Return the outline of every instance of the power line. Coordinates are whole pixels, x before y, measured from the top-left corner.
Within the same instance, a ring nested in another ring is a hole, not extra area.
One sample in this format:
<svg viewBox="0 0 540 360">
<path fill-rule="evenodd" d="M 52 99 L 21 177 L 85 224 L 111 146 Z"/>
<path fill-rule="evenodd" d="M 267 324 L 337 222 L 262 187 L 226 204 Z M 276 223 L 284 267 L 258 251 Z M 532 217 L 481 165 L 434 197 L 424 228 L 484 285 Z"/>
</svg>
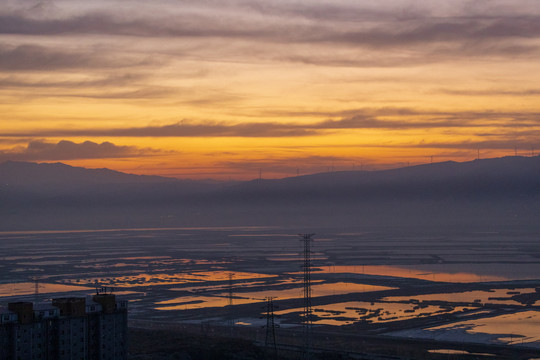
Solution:
<svg viewBox="0 0 540 360">
<path fill-rule="evenodd" d="M 231 272 L 232 273 L 228 273 L 228 300 L 229 310 L 228 325 L 231 335 L 232 336 L 234 332 L 235 319 L 234 318 L 234 311 L 232 307 L 233 303 L 234 292 L 233 286 L 234 276 L 235 274 Z"/>
<path fill-rule="evenodd" d="M 312 348 L 312 301 L 311 296 L 312 292 L 311 283 L 311 242 L 312 244 L 314 234 L 299 234 L 303 243 L 304 250 L 303 275 L 303 342 L 303 359 L 308 360 L 311 358 Z"/>
<path fill-rule="evenodd" d="M 35 302 L 38 302 L 39 296 L 39 277 L 35 276 L 31 279 L 34 281 L 34 294 Z"/>
<path fill-rule="evenodd" d="M 275 297 L 267 297 L 266 312 L 266 323 L 265 352 L 265 359 L 271 359 L 270 350 L 273 350 L 273 358 L 276 359 L 278 358 L 275 330 L 280 325 L 276 325 L 275 322 L 274 309 L 276 308 L 273 301 Z"/>
<path fill-rule="evenodd" d="M 229 273 L 228 276 L 228 305 L 231 306 L 233 305 L 233 289 L 234 273 Z"/>
</svg>

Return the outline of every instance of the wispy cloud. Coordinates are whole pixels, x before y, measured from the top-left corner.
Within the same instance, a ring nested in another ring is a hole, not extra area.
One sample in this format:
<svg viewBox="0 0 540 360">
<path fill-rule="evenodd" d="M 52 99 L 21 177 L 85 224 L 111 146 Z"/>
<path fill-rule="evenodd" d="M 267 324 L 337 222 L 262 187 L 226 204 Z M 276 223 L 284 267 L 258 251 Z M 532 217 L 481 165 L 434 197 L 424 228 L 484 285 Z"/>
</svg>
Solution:
<svg viewBox="0 0 540 360">
<path fill-rule="evenodd" d="M 291 171 L 285 158 L 282 163 L 264 164 L 264 156 L 274 158 L 303 142 L 326 150 L 294 153 L 312 155 L 346 153 L 330 151 L 330 146 L 391 147 L 411 147 L 455 150 L 490 147 L 508 149 L 512 143 L 532 143 L 540 138 L 540 109 L 537 103 L 540 48 L 540 7 L 537 0 L 396 0 L 379 2 L 363 0 L 269 0 L 158 0 L 150 2 L 143 0 L 3 0 L 0 10 L 0 105 L 6 125 L 0 132 L 0 158 L 64 160 L 79 158 L 92 159 L 151 155 L 155 150 L 137 148 L 137 137 L 181 150 L 184 139 L 198 138 L 193 145 L 213 141 L 213 150 L 224 164 L 241 172 L 241 166 L 272 166 L 281 171 Z M 235 165 L 234 160 L 242 159 L 237 148 L 241 143 L 260 144 L 262 156 L 252 164 Z M 194 145 L 186 166 L 199 165 L 197 156 L 206 151 L 205 145 Z M 80 139 L 130 144 L 126 147 L 108 143 L 74 143 Z M 317 159 L 299 159 L 315 166 Z M 250 138 L 219 141 L 223 137 Z"/>
<path fill-rule="evenodd" d="M 263 123 L 245 123 L 237 124 L 215 123 L 210 122 L 203 123 L 180 122 L 175 124 L 160 126 L 153 126 L 119 129 L 92 129 L 70 130 L 62 130 L 35 132 L 33 136 L 47 137 L 48 136 L 78 136 L 84 134 L 84 136 L 136 137 L 275 137 L 315 135 L 317 131 L 295 124 Z M 5 134 L 5 136 L 17 136 L 17 134 Z"/>
<path fill-rule="evenodd" d="M 114 158 L 123 158 L 156 155 L 160 152 L 152 149 L 143 149 L 132 146 L 119 146 L 109 142 L 97 143 L 89 141 L 79 143 L 63 140 L 57 143 L 51 143 L 40 140 L 35 140 L 28 143 L 27 147 L 16 147 L 9 150 L 0 151 L 0 161 L 5 161 L 9 160 L 18 161 L 64 160 L 87 159 Z"/>
<path fill-rule="evenodd" d="M 323 135 L 342 130 L 359 130 L 366 129 L 391 130 L 465 128 L 476 129 L 477 134 L 482 135 L 482 129 L 527 129 L 540 128 L 540 113 L 498 112 L 453 112 L 420 111 L 412 109 L 396 108 L 383 108 L 374 110 L 370 109 L 345 112 L 348 116 L 311 123 L 285 122 L 246 122 L 238 123 L 216 122 L 196 122 L 187 120 L 167 125 L 124 128 L 80 129 L 11 133 L 3 134 L 7 137 L 25 136 L 46 137 L 73 136 L 146 137 L 281 137 L 312 136 Z"/>
<path fill-rule="evenodd" d="M 481 150 L 485 149 L 492 150 L 512 150 L 512 152 L 519 149 L 520 153 L 524 152 L 528 155 L 532 151 L 536 149 L 536 151 L 540 150 L 540 132 L 528 133 L 526 137 L 517 137 L 512 135 L 506 136 L 502 134 L 495 136 L 493 140 L 469 140 L 456 142 L 444 141 L 423 141 L 409 145 L 403 144 L 398 147 L 403 148 L 412 147 L 415 148 L 444 149 L 476 149 Z"/>
<path fill-rule="evenodd" d="M 123 74 L 106 74 L 94 79 L 68 80 L 60 80 L 56 77 L 50 77 L 43 79 L 36 80 L 26 76 L 8 75 L 0 78 L 0 86 L 4 88 L 61 88 L 65 89 L 86 88 L 117 86 L 121 86 L 131 84 L 134 82 L 140 82 L 146 80 L 147 76 L 142 74 L 128 73 Z"/>
<path fill-rule="evenodd" d="M 501 89 L 491 89 L 475 90 L 451 89 L 442 89 L 438 91 L 444 94 L 464 96 L 514 96 L 518 97 L 529 96 L 540 96 L 540 89 L 511 90 Z"/>
<path fill-rule="evenodd" d="M 354 4 L 350 2 L 320 3 L 314 4 L 307 2 L 276 2 L 271 4 L 259 1 L 226 3 L 181 1 L 172 6 L 169 1 L 158 1 L 152 5 L 152 13 L 145 12 L 146 6 L 140 4 L 126 12 L 119 2 L 111 1 L 108 10 L 91 10 L 65 17 L 30 17 L 19 11 L 6 12 L 0 16 L 0 33 L 26 35 L 53 35 L 94 34 L 145 37 L 207 37 L 242 38 L 283 42 L 306 42 L 321 41 L 344 42 L 378 47 L 398 45 L 402 47 L 415 43 L 439 41 L 473 41 L 497 38 L 534 38 L 540 35 L 539 11 L 526 13 L 526 7 L 521 4 L 519 13 L 500 11 L 494 14 L 476 13 L 467 10 L 437 14 L 427 7 L 413 7 L 411 2 L 402 2 L 391 7 L 381 6 L 366 6 L 365 2 Z M 478 8 L 486 10 L 492 6 L 489 2 Z"/>
<path fill-rule="evenodd" d="M 49 71 L 71 69 L 79 69 L 128 68 L 132 66 L 138 66 L 156 64 L 147 56 L 139 57 L 135 57 L 124 54 L 111 55 L 111 50 L 86 48 L 82 50 L 59 49 L 38 45 L 20 45 L 16 46 L 0 44 L 0 71 Z"/>
<path fill-rule="evenodd" d="M 520 0 L 520 7 L 504 0 L 485 2 L 457 0 L 450 6 L 442 1 L 394 1 L 390 4 L 361 1 L 330 1 L 326 2 L 237 0 L 223 2 L 183 0 L 179 1 L 161 0 L 152 3 L 137 1 L 128 3 L 114 0 L 92 4 L 78 0 L 64 1 L 7 1 L 0 11 L 0 36 L 10 40 L 0 43 L 0 84 L 11 87 L 91 89 L 99 87 L 100 92 L 85 91 L 69 93 L 55 90 L 45 94 L 38 91 L 27 92 L 26 96 L 84 97 L 98 99 L 175 99 L 193 105 L 211 103 L 210 97 L 177 96 L 174 87 L 164 85 L 172 76 L 178 84 L 191 75 L 184 73 L 180 69 L 203 70 L 201 63 L 235 63 L 239 64 L 270 63 L 278 64 L 289 63 L 334 67 L 371 68 L 399 68 L 452 62 L 458 59 L 500 61 L 523 59 L 536 60 L 540 52 L 540 12 L 534 2 Z M 53 75 L 78 73 L 92 76 L 84 81 L 47 81 L 29 78 L 37 72 Z M 173 73 L 155 71 L 168 66 Z"/>
<path fill-rule="evenodd" d="M 31 36 L 67 37 L 82 36 L 108 37 L 113 36 L 154 39 L 195 39 L 200 42 L 204 40 L 226 39 L 228 46 L 213 47 L 211 52 L 200 52 L 200 48 L 191 48 L 189 53 L 181 52 L 183 56 L 199 56 L 210 58 L 234 57 L 234 45 L 239 41 L 246 41 L 259 50 L 254 59 L 260 56 L 265 45 L 278 44 L 287 47 L 273 58 L 271 54 L 266 55 L 269 59 L 294 61 L 339 66 L 376 66 L 377 62 L 368 60 L 375 55 L 380 66 L 387 66 L 441 61 L 445 58 L 465 57 L 526 56 L 539 53 L 538 42 L 529 41 L 540 38 L 540 12 L 522 2 L 519 12 L 500 5 L 498 9 L 490 3 L 476 4 L 477 11 L 462 10 L 457 6 L 440 14 L 428 5 L 405 1 L 390 6 L 342 1 L 334 3 L 286 2 L 234 1 L 226 3 L 181 1 L 176 3 L 162 0 L 152 4 L 151 11 L 143 2 L 128 10 L 122 2 L 111 1 L 106 8 L 80 7 L 87 10 L 60 16 L 30 16 L 24 11 L 6 11 L 0 15 L 0 34 Z M 10 58 L 18 56 L 27 59 L 35 55 L 50 61 L 50 68 L 75 64 L 77 59 L 94 66 L 96 61 L 89 61 L 80 54 L 64 53 L 62 62 L 55 54 L 35 47 L 18 48 L 1 56 Z M 343 47 L 374 52 L 371 56 L 353 57 L 334 51 L 332 57 L 323 57 L 317 49 L 331 49 L 338 50 Z M 389 49 L 412 50 L 406 58 L 388 53 Z M 294 51 L 297 44 L 309 45 L 311 50 L 308 55 Z M 29 68 L 28 59 L 18 64 L 6 61 L 13 69 Z M 244 52 L 242 56 L 249 59 L 251 54 Z"/>
</svg>

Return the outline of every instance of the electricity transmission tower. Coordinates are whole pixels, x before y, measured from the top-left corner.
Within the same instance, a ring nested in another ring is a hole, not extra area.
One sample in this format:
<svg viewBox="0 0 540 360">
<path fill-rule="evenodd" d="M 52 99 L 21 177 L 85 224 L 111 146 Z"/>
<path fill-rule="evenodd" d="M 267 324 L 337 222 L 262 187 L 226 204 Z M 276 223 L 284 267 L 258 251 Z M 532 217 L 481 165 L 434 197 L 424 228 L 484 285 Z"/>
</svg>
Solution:
<svg viewBox="0 0 540 360">
<path fill-rule="evenodd" d="M 233 299 L 234 295 L 233 292 L 234 288 L 233 290 L 234 273 L 229 273 L 228 276 L 228 304 L 229 306 L 233 305 Z"/>
<path fill-rule="evenodd" d="M 31 278 L 33 280 L 34 284 L 34 301 L 37 303 L 39 299 L 39 277 L 37 276 L 35 276 Z"/>
<path fill-rule="evenodd" d="M 234 279 L 234 273 L 229 273 L 228 276 L 228 296 L 229 314 L 228 325 L 231 336 L 234 334 L 234 328 L 235 322 L 234 315 L 234 311 L 232 307 L 233 303 L 234 291 L 233 285 Z"/>
<path fill-rule="evenodd" d="M 303 274 L 303 357 L 304 360 L 308 360 L 311 358 L 312 342 L 312 306 L 311 295 L 312 291 L 311 286 L 311 242 L 312 244 L 314 234 L 298 234 L 303 242 L 304 251 Z"/>
<path fill-rule="evenodd" d="M 265 354 L 265 359 L 270 359 L 272 358 L 277 359 L 278 357 L 276 339 L 275 332 L 275 328 L 280 326 L 275 324 L 274 308 L 275 308 L 273 301 L 275 297 L 267 297 L 266 300 L 267 301 L 266 308 L 266 321 Z M 273 350 L 273 356 L 270 355 L 270 350 Z"/>
</svg>

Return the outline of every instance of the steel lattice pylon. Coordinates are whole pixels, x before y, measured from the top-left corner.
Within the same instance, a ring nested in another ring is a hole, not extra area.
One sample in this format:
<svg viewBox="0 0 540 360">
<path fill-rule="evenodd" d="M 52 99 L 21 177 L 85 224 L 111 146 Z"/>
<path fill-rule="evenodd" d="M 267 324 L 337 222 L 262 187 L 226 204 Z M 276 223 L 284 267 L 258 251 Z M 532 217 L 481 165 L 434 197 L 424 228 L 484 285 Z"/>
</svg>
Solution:
<svg viewBox="0 0 540 360">
<path fill-rule="evenodd" d="M 234 278 L 235 274 L 233 273 L 229 273 L 228 276 L 228 305 L 231 306 L 233 305 L 234 289 L 233 290 Z"/>
<path fill-rule="evenodd" d="M 266 321 L 265 352 L 265 359 L 271 359 L 272 357 L 269 350 L 272 348 L 273 352 L 273 358 L 277 359 L 277 348 L 275 330 L 276 327 L 274 318 L 274 302 L 273 304 L 274 297 L 267 297 L 266 312 Z"/>
<path fill-rule="evenodd" d="M 304 302 L 303 307 L 303 359 L 310 359 L 312 346 L 312 306 L 311 295 L 312 291 L 311 286 L 311 243 L 315 234 L 298 234 L 302 238 L 299 240 L 303 241 L 304 249 L 303 276 L 303 298 Z"/>
<path fill-rule="evenodd" d="M 235 274 L 233 273 L 228 273 L 228 298 L 229 314 L 227 322 L 231 337 L 232 336 L 234 335 L 234 324 L 235 326 L 234 312 L 233 307 L 232 309 L 234 294 L 234 287 L 233 289 L 234 282 L 234 278 Z"/>
</svg>

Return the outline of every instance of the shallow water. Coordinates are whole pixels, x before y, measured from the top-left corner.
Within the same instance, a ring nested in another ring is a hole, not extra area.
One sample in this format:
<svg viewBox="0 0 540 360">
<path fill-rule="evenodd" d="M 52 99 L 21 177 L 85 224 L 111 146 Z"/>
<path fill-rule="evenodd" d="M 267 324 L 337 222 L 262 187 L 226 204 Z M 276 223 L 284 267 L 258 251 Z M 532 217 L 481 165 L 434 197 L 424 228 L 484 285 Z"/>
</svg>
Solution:
<svg viewBox="0 0 540 360">
<path fill-rule="evenodd" d="M 433 264 L 435 265 L 385 266 L 362 265 L 344 266 L 335 266 L 321 267 L 313 271 L 317 273 L 348 273 L 379 276 L 384 276 L 419 279 L 440 282 L 452 282 L 463 283 L 482 282 L 533 279 L 537 279 L 540 275 L 531 273 L 530 265 L 521 274 L 517 274 L 502 276 L 485 274 L 490 271 L 489 267 L 499 267 L 495 264 L 487 265 L 477 273 L 459 272 L 459 265 L 449 264 Z M 453 270 L 456 272 L 448 272 Z"/>
<path fill-rule="evenodd" d="M 465 321 L 452 324 L 429 328 L 425 329 L 425 336 L 434 335 L 440 335 L 442 330 L 446 334 L 446 338 L 462 338 L 464 334 L 469 334 L 475 336 L 488 335 L 492 342 L 496 342 L 510 344 L 526 344 L 530 346 L 540 347 L 540 311 L 524 311 L 515 313 L 483 318 L 470 321 Z"/>
<path fill-rule="evenodd" d="M 332 283 L 316 284 L 312 285 L 312 297 L 358 293 L 378 291 L 394 289 L 390 287 L 340 282 Z M 294 289 L 272 290 L 267 290 L 252 292 L 238 292 L 237 296 L 245 298 L 255 298 L 263 300 L 268 297 L 272 297 L 278 300 L 301 298 L 303 297 L 303 288 L 292 288 Z"/>
<path fill-rule="evenodd" d="M 35 283 L 31 282 L 24 282 L 20 283 L 16 283 L 0 284 L 0 296 L 4 297 L 24 295 L 30 295 L 35 294 Z M 39 294 L 65 293 L 70 292 L 90 291 L 94 291 L 94 288 L 88 287 L 65 285 L 61 284 L 38 282 L 38 290 Z"/>
<path fill-rule="evenodd" d="M 185 310 L 216 307 L 224 307 L 230 305 L 230 300 L 227 296 L 222 297 L 214 296 L 186 296 L 156 303 L 156 305 L 170 305 L 168 306 L 156 306 L 155 309 L 160 310 Z M 234 298 L 232 303 L 234 305 L 246 304 L 258 302 L 261 300 L 254 299 Z"/>
<path fill-rule="evenodd" d="M 215 307 L 212 316 L 218 318 L 233 309 L 237 318 L 256 319 L 262 314 L 249 303 L 262 302 L 269 296 L 282 300 L 279 311 L 298 323 L 298 317 L 292 314 L 301 312 L 303 250 L 295 229 L 238 227 L 234 228 L 200 228 L 0 233 L 0 296 L 19 296 L 23 299 L 32 300 L 34 291 L 33 277 L 40 277 L 40 295 L 68 291 L 76 295 L 94 292 L 94 285 L 114 287 L 117 294 L 133 302 L 129 317 L 136 319 L 150 319 L 154 317 L 172 322 L 184 320 L 205 321 L 207 313 L 197 309 Z M 465 325 L 484 330 L 492 325 L 481 322 L 493 315 L 493 307 L 509 307 L 504 311 L 521 313 L 530 309 L 512 299 L 512 292 L 530 292 L 540 285 L 540 247 L 538 234 L 521 232 L 495 233 L 410 233 L 406 230 L 392 231 L 368 231 L 352 229 L 340 229 L 336 231 L 321 230 L 313 242 L 312 257 L 312 295 L 314 299 L 325 296 L 324 305 L 313 306 L 317 324 L 341 325 L 358 322 L 383 329 L 391 322 L 415 319 L 423 320 L 439 314 L 454 314 L 455 318 L 465 321 L 466 316 L 460 317 L 464 308 L 477 309 L 478 318 Z M 499 326 L 513 323 L 512 317 L 501 317 Z M 471 303 L 476 306 L 453 306 L 452 302 Z M 461 335 L 468 338 L 478 335 L 463 330 Z M 436 331 L 451 334 L 450 326 Z M 423 300 L 442 303 L 422 304 Z M 419 325 L 419 331 L 427 332 Z"/>
<path fill-rule="evenodd" d="M 425 301 L 467 302 L 470 303 L 495 304 L 505 304 L 522 306 L 523 304 L 515 300 L 511 299 L 512 295 L 521 294 L 535 293 L 535 288 L 522 288 L 517 291 L 514 289 L 495 289 L 488 291 L 468 291 L 462 292 L 444 293 L 423 295 L 419 295 L 408 297 L 388 297 L 381 299 L 385 301 L 408 301 L 415 300 L 420 302 Z"/>
<path fill-rule="evenodd" d="M 368 302 L 354 301 L 356 302 L 347 302 L 324 305 L 314 307 L 313 314 L 320 318 L 313 321 L 314 324 L 335 325 L 345 325 L 360 321 L 365 321 L 371 323 L 383 323 L 393 321 L 399 321 L 429 316 L 435 314 L 463 311 L 466 307 L 455 307 L 447 308 L 440 306 L 429 305 L 421 306 L 413 304 L 394 303 Z M 293 313 L 300 313 L 304 310 L 301 308 L 296 308 L 275 312 L 279 315 L 283 315 Z"/>
</svg>

